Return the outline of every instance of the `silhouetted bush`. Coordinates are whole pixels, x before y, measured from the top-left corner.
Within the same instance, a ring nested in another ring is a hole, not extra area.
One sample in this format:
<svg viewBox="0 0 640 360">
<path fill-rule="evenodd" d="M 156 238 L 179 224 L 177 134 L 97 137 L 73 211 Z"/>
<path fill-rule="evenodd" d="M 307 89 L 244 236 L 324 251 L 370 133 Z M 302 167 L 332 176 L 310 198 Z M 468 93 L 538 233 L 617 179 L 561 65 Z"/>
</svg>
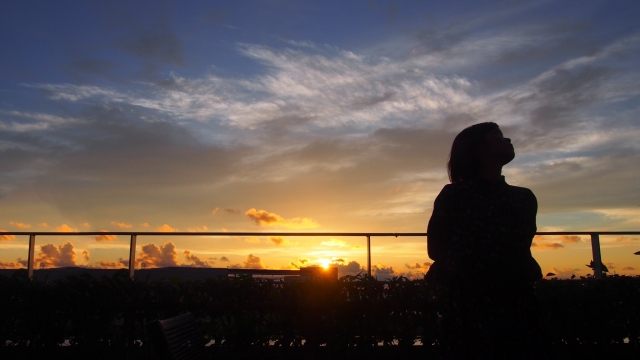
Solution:
<svg viewBox="0 0 640 360">
<path fill-rule="evenodd" d="M 85 274 L 51 282 L 27 279 L 26 271 L 18 271 L 10 278 L 0 276 L 0 339 L 5 347 L 55 347 L 64 343 L 77 348 L 103 349 L 114 352 L 148 343 L 145 324 L 155 319 L 168 318 L 189 310 L 198 319 L 202 332 L 213 347 L 221 349 L 276 348 L 315 348 L 332 349 L 409 348 L 418 342 L 427 345 L 437 344 L 439 303 L 434 289 L 424 280 L 411 280 L 401 277 L 382 282 L 366 276 L 347 276 L 339 280 L 313 279 L 297 282 L 287 282 L 242 276 L 194 281 L 175 279 L 161 281 L 129 280 L 127 272 L 123 270 L 110 277 L 95 278 Z M 559 346 L 625 346 L 637 349 L 640 342 L 640 277 L 609 276 L 602 280 L 544 280 L 537 283 L 536 288 L 550 343 Z"/>
</svg>

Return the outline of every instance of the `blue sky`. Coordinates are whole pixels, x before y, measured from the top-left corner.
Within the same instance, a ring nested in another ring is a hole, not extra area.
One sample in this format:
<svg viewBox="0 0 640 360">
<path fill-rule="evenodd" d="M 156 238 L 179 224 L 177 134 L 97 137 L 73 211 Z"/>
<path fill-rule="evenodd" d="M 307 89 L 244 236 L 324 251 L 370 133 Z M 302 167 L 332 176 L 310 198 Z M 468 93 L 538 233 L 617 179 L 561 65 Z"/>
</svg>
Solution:
<svg viewBox="0 0 640 360">
<path fill-rule="evenodd" d="M 313 231 L 424 231 L 436 193 L 447 183 L 445 165 L 453 136 L 467 125 L 484 121 L 496 121 L 515 144 L 517 156 L 503 171 L 509 183 L 532 188 L 539 201 L 538 230 L 638 230 L 640 226 L 639 136 L 640 54 L 640 4 L 636 1 L 505 1 L 481 2 L 355 1 L 351 2 L 305 1 L 129 2 L 25 1 L 0 4 L 0 212 L 3 230 L 79 229 L 84 230 L 153 229 L 197 229 L 243 231 L 306 229 Z M 177 241 L 169 264 L 189 262 L 183 251 L 205 258 L 229 258 L 229 265 L 247 264 L 280 267 L 335 258 L 362 263 L 362 258 L 345 251 L 357 246 L 344 239 L 307 240 L 228 239 L 215 250 L 188 239 Z M 547 269 L 574 271 L 583 263 L 586 239 L 538 238 L 534 252 Z M 380 269 L 395 274 L 417 270 L 413 264 L 428 262 L 423 238 L 400 243 L 380 239 Z M 73 238 L 74 264 L 97 266 L 97 261 L 115 261 L 115 242 Z M 639 269 L 638 260 L 622 255 L 638 247 L 639 239 L 628 237 L 607 239 L 613 267 Z M 14 266 L 24 246 L 18 238 L 0 242 L 7 252 L 6 267 Z M 272 214 L 272 222 L 260 222 L 258 214 Z M 80 252 L 96 248 L 85 260 Z M 54 245 L 62 252 L 64 238 Z"/>
</svg>

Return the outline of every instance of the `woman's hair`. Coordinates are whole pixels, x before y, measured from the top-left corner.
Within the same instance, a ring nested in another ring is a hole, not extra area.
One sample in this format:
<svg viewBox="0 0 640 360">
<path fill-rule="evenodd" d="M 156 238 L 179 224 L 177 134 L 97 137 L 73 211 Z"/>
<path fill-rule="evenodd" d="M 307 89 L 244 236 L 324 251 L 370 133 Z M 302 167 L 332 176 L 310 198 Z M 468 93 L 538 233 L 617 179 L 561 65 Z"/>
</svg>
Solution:
<svg viewBox="0 0 640 360">
<path fill-rule="evenodd" d="M 495 123 L 491 122 L 486 122 L 473 125 L 464 129 L 454 139 L 448 161 L 447 166 L 449 178 L 452 183 L 456 183 L 462 181 L 475 178 L 481 170 L 482 165 L 477 155 L 478 149 L 485 144 L 485 135 L 499 126 Z"/>
</svg>

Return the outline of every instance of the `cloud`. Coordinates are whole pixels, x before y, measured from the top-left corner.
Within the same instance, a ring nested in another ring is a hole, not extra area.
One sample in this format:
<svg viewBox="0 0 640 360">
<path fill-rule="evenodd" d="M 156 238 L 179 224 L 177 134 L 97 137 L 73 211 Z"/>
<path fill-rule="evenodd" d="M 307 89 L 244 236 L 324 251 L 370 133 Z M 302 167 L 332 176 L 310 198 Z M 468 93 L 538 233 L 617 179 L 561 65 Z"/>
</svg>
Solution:
<svg viewBox="0 0 640 360">
<path fill-rule="evenodd" d="M 223 262 L 227 262 L 231 261 L 225 256 L 222 256 L 219 260 Z"/>
<path fill-rule="evenodd" d="M 78 230 L 74 228 L 72 228 L 66 224 L 63 224 L 58 227 L 56 227 L 56 230 L 60 232 L 77 232 Z"/>
<path fill-rule="evenodd" d="M 615 239 L 616 242 L 627 242 L 640 241 L 640 237 L 633 237 L 621 236 Z"/>
<path fill-rule="evenodd" d="M 276 246 L 294 246 L 298 245 L 298 242 L 293 242 L 286 239 L 282 237 L 270 237 L 269 239 L 272 244 Z"/>
<path fill-rule="evenodd" d="M 117 239 L 117 235 L 112 235 L 107 234 L 103 235 L 98 235 L 94 236 L 94 239 L 99 242 L 110 241 L 116 240 Z M 100 231 L 107 232 L 107 230 L 106 230 L 102 230 Z"/>
<path fill-rule="evenodd" d="M 581 237 L 573 235 L 555 235 L 551 236 L 547 235 L 537 235 L 533 238 L 537 241 L 533 242 L 531 246 L 540 249 L 545 249 L 556 250 L 564 248 L 566 246 L 563 244 L 573 244 L 578 243 L 582 241 Z M 550 242 L 555 240 L 557 242 Z"/>
<path fill-rule="evenodd" d="M 115 262 L 103 261 L 96 262 L 97 267 L 105 269 L 113 269 L 128 268 L 128 262 L 127 264 L 123 263 L 123 261 L 120 257 L 119 262 Z"/>
<path fill-rule="evenodd" d="M 245 242 L 250 243 L 256 244 L 261 243 L 261 240 L 259 238 L 255 237 L 248 237 L 244 239 Z"/>
<path fill-rule="evenodd" d="M 562 270 L 556 267 L 552 267 L 550 272 L 556 275 L 555 276 L 555 277 L 562 278 L 569 278 L 573 275 L 579 275 L 579 273 L 583 273 L 581 269 L 577 268 L 564 267 Z"/>
<path fill-rule="evenodd" d="M 90 254 L 88 250 L 84 249 L 86 250 L 83 250 L 81 254 L 82 254 L 83 260 L 86 262 L 88 262 L 90 258 Z"/>
<path fill-rule="evenodd" d="M 239 264 L 231 265 L 230 268 L 238 268 L 257 269 L 263 269 L 264 267 L 262 263 L 260 257 L 254 256 L 253 254 L 249 254 L 246 259 L 242 266 Z"/>
<path fill-rule="evenodd" d="M 157 230 L 163 232 L 175 232 L 179 230 L 174 228 L 173 228 L 167 224 L 166 223 L 161 226 L 157 227 Z"/>
<path fill-rule="evenodd" d="M 142 227 L 144 228 L 148 228 L 152 226 L 149 223 L 145 222 L 138 225 Z"/>
<path fill-rule="evenodd" d="M 197 226 L 194 228 L 187 228 L 188 232 L 207 232 L 208 230 L 207 226 L 202 225 L 204 226 L 200 227 L 197 227 Z"/>
<path fill-rule="evenodd" d="M 331 266 L 337 267 L 338 271 L 338 276 L 341 277 L 349 275 L 353 276 L 357 275 L 361 273 L 366 273 L 366 269 L 361 266 L 357 261 L 350 261 L 346 264 L 342 263 L 336 263 Z"/>
<path fill-rule="evenodd" d="M 583 240 L 578 236 L 574 235 L 560 235 L 560 240 L 564 243 L 578 243 Z"/>
<path fill-rule="evenodd" d="M 330 239 L 329 241 L 325 241 L 321 242 L 321 245 L 333 247 L 348 247 L 348 245 L 345 241 L 337 239 Z"/>
<path fill-rule="evenodd" d="M 626 266 L 622 268 L 622 270 L 627 271 L 632 271 L 636 269 L 630 266 Z"/>
<path fill-rule="evenodd" d="M 14 269 L 23 268 L 24 266 L 22 263 L 18 262 L 14 262 L 0 261 L 0 269 Z"/>
<path fill-rule="evenodd" d="M 194 264 L 191 266 L 198 267 L 204 267 L 208 268 L 212 266 L 206 261 L 203 261 L 198 257 L 192 254 L 189 250 L 185 250 L 183 253 L 184 257 L 186 261 Z"/>
<path fill-rule="evenodd" d="M 542 248 L 550 249 L 554 250 L 564 248 L 564 245 L 563 245 L 559 243 L 542 243 L 538 246 Z"/>
<path fill-rule="evenodd" d="M 216 207 L 212 212 L 212 214 L 216 214 L 220 211 L 222 211 L 228 214 L 238 215 L 242 212 L 238 209 L 228 208 L 224 208 Z"/>
<path fill-rule="evenodd" d="M 36 268 L 41 267 L 67 267 L 76 266 L 76 253 L 74 249 L 74 245 L 70 242 L 65 242 L 61 245 L 57 246 L 51 243 L 40 246 L 40 251 L 34 261 Z"/>
<path fill-rule="evenodd" d="M 411 270 L 416 269 L 428 270 L 432 264 L 433 263 L 429 262 L 418 263 L 417 262 L 413 265 L 411 265 L 407 263 L 405 265 L 406 268 Z"/>
<path fill-rule="evenodd" d="M 10 224 L 17 228 L 22 229 L 27 229 L 31 228 L 31 225 L 29 224 L 19 222 L 15 222 L 11 221 Z"/>
<path fill-rule="evenodd" d="M 144 263 L 146 268 L 177 266 L 177 256 L 176 248 L 173 242 L 169 241 L 159 247 L 153 243 L 147 244 L 142 246 L 140 253 L 136 258 L 136 265 L 140 266 Z"/>
<path fill-rule="evenodd" d="M 0 241 L 10 241 L 15 239 L 15 235 L 8 235 L 2 234 L 2 232 L 6 232 L 6 230 L 0 230 Z"/>
<path fill-rule="evenodd" d="M 111 224 L 119 228 L 120 229 L 127 229 L 132 228 L 133 225 L 132 224 L 128 224 L 123 222 L 118 222 L 112 221 Z"/>
<path fill-rule="evenodd" d="M 373 266 L 372 267 L 372 276 L 373 276 L 379 279 L 388 279 L 394 277 L 400 276 L 400 273 L 398 271 L 394 270 L 392 266 L 386 266 L 382 264 L 377 264 Z"/>
<path fill-rule="evenodd" d="M 89 228 L 92 226 L 87 222 L 83 222 L 85 223 L 80 224 L 80 226 L 85 228 Z"/>
<path fill-rule="evenodd" d="M 302 229 L 315 228 L 319 226 L 319 224 L 310 218 L 298 218 L 286 219 L 274 213 L 270 213 L 264 210 L 256 210 L 254 207 L 244 213 L 259 226 L 278 226 L 295 229 Z"/>
<path fill-rule="evenodd" d="M 44 222 L 42 223 L 41 223 L 37 226 L 45 228 L 49 227 L 48 223 Z"/>
</svg>

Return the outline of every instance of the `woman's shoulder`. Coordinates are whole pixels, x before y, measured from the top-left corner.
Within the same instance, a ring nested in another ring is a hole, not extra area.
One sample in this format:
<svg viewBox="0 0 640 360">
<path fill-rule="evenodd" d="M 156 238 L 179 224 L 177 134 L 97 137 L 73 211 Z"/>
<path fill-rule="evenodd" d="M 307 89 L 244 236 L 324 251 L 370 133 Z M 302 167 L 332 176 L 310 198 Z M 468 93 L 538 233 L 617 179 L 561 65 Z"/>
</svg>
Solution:
<svg viewBox="0 0 640 360">
<path fill-rule="evenodd" d="M 524 195 L 522 196 L 531 196 L 535 198 L 535 194 L 528 188 L 511 185 L 508 185 L 509 189 L 512 193 Z"/>
<path fill-rule="evenodd" d="M 528 188 L 510 185 L 509 186 L 509 190 L 511 194 L 512 198 L 514 198 L 527 203 L 531 204 L 531 206 L 537 207 L 537 199 L 534 193 Z"/>
</svg>

